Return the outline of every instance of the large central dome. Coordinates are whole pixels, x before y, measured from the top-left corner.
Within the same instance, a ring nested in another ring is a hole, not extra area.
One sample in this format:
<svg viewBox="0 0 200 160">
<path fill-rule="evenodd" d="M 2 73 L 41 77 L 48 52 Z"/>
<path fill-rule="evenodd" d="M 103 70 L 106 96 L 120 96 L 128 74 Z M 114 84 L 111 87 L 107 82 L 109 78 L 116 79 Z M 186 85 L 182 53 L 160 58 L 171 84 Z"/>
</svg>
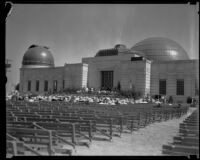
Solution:
<svg viewBox="0 0 200 160">
<path fill-rule="evenodd" d="M 26 52 L 23 57 L 23 59 L 22 63 L 23 67 L 54 67 L 54 59 L 51 53 L 48 48 L 43 46 L 31 45 Z"/>
<path fill-rule="evenodd" d="M 147 58 L 148 59 L 156 61 L 162 61 L 181 60 L 188 60 L 189 58 L 187 52 L 176 42 L 170 39 L 161 37 L 155 37 L 151 38 L 148 38 L 140 42 L 135 44 L 131 49 L 133 51 L 138 51 L 140 56 L 143 56 Z"/>
</svg>

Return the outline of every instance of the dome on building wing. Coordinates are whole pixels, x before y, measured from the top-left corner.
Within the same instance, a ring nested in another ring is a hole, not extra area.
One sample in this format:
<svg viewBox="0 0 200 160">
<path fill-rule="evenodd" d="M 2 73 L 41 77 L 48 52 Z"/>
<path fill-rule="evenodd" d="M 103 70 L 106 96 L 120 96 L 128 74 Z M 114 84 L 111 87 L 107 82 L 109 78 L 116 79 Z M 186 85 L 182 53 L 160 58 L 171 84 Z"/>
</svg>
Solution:
<svg viewBox="0 0 200 160">
<path fill-rule="evenodd" d="M 148 59 L 156 61 L 162 61 L 181 60 L 188 60 L 189 58 L 187 52 L 176 42 L 170 39 L 161 37 L 151 37 L 153 38 L 148 38 L 140 42 L 135 44 L 131 49 L 133 51 L 140 51 L 137 53 L 141 53 L 141 56 L 143 56 L 147 58 Z"/>
<path fill-rule="evenodd" d="M 35 45 L 31 45 L 25 53 L 23 57 L 22 63 L 23 67 L 54 67 L 54 59 L 51 52 L 50 52 L 48 47 Z"/>
<path fill-rule="evenodd" d="M 112 56 L 119 55 L 120 52 L 120 54 L 123 53 L 127 53 L 131 50 L 126 48 L 128 47 L 124 46 L 126 45 L 120 44 L 118 44 L 113 47 L 115 48 L 105 49 L 99 50 L 95 56 L 95 57 L 108 56 Z"/>
<path fill-rule="evenodd" d="M 113 56 L 118 55 L 118 53 L 117 49 L 113 49 L 115 48 L 111 49 L 105 49 L 99 50 L 95 56 L 95 57 L 108 56 Z"/>
</svg>

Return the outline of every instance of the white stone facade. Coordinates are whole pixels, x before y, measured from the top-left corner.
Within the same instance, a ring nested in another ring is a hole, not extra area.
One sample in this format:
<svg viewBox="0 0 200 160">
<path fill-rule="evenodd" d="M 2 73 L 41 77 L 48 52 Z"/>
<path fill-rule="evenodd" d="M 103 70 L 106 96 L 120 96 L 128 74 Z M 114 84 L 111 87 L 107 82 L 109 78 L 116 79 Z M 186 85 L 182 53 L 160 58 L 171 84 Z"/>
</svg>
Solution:
<svg viewBox="0 0 200 160">
<path fill-rule="evenodd" d="M 195 82 L 199 82 L 199 69 L 198 71 L 199 61 L 197 60 L 183 60 L 156 62 L 150 61 L 145 59 L 137 61 L 131 61 L 131 58 L 136 56 L 134 54 L 130 54 L 121 54 L 114 56 L 106 56 L 94 57 L 82 58 L 82 63 L 72 64 L 66 64 L 61 67 L 39 68 L 20 68 L 20 90 L 23 94 L 28 92 L 28 81 L 31 81 L 31 93 L 44 93 L 44 80 L 48 81 L 48 91 L 53 91 L 53 84 L 54 80 L 57 80 L 57 91 L 61 91 L 65 88 L 80 88 L 87 87 L 91 88 L 100 89 L 102 84 L 101 79 L 101 71 L 113 71 L 113 87 L 116 88 L 119 82 L 122 90 L 132 90 L 134 86 L 136 91 L 140 91 L 144 95 L 150 94 L 151 95 L 159 95 L 159 79 L 166 79 L 166 96 L 172 96 L 175 101 L 186 102 L 188 96 L 195 97 Z M 184 95 L 177 95 L 177 79 L 182 79 L 184 82 Z M 39 80 L 39 90 L 40 91 L 36 92 L 36 80 Z M 199 84 L 196 85 L 199 87 Z"/>
<path fill-rule="evenodd" d="M 180 101 L 185 102 L 188 96 L 195 97 L 195 81 L 198 82 L 199 80 L 199 61 L 197 60 L 178 60 L 176 61 L 156 62 L 152 63 L 151 70 L 151 89 L 150 91 L 151 95 L 158 95 L 159 93 L 159 79 L 166 79 L 166 95 L 171 96 L 177 101 Z M 184 95 L 177 95 L 176 90 L 177 86 L 176 85 L 177 79 L 183 79 L 184 81 Z M 198 83 L 196 87 L 200 88 Z"/>
<path fill-rule="evenodd" d="M 44 89 L 44 85 L 45 81 L 48 81 L 48 91 L 46 92 L 53 92 L 53 83 L 56 79 L 57 83 L 57 91 L 61 91 L 66 88 L 74 88 L 78 89 L 87 86 L 87 64 L 78 63 L 76 64 L 65 64 L 65 66 L 61 67 L 40 68 L 21 68 L 20 71 L 20 92 L 23 93 L 29 93 L 27 92 L 39 94 L 40 93 L 45 93 Z M 36 91 L 36 80 L 39 80 L 39 91 Z M 31 81 L 31 91 L 28 91 L 28 81 Z"/>
</svg>

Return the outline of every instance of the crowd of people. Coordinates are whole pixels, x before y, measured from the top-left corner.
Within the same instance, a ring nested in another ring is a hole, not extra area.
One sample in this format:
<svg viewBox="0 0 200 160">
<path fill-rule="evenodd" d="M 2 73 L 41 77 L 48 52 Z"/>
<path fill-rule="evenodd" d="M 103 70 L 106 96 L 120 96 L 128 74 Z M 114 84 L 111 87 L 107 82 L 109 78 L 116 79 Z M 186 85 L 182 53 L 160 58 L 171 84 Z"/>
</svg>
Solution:
<svg viewBox="0 0 200 160">
<path fill-rule="evenodd" d="M 128 98 L 117 95 L 116 92 L 110 91 L 106 91 L 104 90 L 96 92 L 97 91 L 91 90 L 86 92 L 81 90 L 77 91 L 76 90 L 76 94 L 67 94 L 63 93 L 40 95 L 26 94 L 22 95 L 21 96 L 19 92 L 15 90 L 16 91 L 11 92 L 11 94 L 6 97 L 7 101 L 8 99 L 17 100 L 22 100 L 31 102 L 44 101 L 62 101 L 72 103 L 78 103 L 91 104 L 91 103 L 107 105 L 123 105 L 139 103 L 152 103 L 159 104 L 163 103 L 171 105 L 173 102 L 167 100 L 166 96 L 160 96 L 157 98 L 152 98 L 152 97 L 148 95 L 144 97 L 141 97 L 135 100 L 132 96 Z M 90 94 L 87 93 L 91 92 L 90 93 Z"/>
<path fill-rule="evenodd" d="M 31 102 L 42 101 L 62 101 L 72 103 L 81 103 L 88 104 L 93 103 L 107 105 L 118 105 L 118 104 L 122 105 L 138 103 L 147 103 L 151 102 L 156 103 L 161 103 L 161 101 L 160 100 L 156 100 L 152 98 L 148 97 L 139 98 L 139 99 L 130 98 L 120 97 L 116 95 L 113 91 L 99 91 L 96 93 L 95 91 L 95 94 L 84 94 L 83 92 L 79 91 L 77 91 L 77 94 L 58 94 L 42 95 L 38 95 L 28 94 L 20 95 L 19 92 L 15 91 L 13 91 L 10 95 L 6 97 L 7 101 L 8 99 L 17 100 L 22 100 Z"/>
</svg>

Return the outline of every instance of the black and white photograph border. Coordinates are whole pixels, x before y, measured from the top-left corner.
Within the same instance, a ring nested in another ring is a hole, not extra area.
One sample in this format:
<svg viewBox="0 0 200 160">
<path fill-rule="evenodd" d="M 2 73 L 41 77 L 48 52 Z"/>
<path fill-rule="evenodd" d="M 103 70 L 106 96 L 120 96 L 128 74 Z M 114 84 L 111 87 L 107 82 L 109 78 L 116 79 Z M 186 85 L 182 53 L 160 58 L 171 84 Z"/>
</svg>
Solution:
<svg viewBox="0 0 200 160">
<path fill-rule="evenodd" d="M 163 157 L 178 156 L 190 157 L 192 155 L 199 157 L 199 3 L 171 4 L 156 4 L 96 3 L 51 3 L 39 2 L 31 3 L 10 1 L 5 3 L 3 15 L 5 15 L 5 57 L 4 61 L 6 66 L 5 73 L 6 80 L 5 87 L 5 129 L 5 158 L 11 158 L 17 156 L 85 156 L 159 156 Z"/>
</svg>

